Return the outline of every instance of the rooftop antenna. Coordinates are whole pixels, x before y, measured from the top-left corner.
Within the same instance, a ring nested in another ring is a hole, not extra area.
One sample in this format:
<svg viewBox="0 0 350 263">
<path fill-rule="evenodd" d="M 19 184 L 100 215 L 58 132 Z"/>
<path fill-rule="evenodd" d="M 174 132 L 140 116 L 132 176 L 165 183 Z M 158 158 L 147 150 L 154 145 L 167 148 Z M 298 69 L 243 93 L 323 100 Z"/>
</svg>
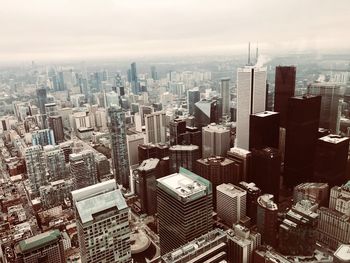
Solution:
<svg viewBox="0 0 350 263">
<path fill-rule="evenodd" d="M 257 41 L 256 54 L 256 64 L 258 61 L 258 54 L 259 56 L 258 47 L 258 43 Z"/>
<path fill-rule="evenodd" d="M 248 65 L 252 64 L 250 62 L 250 41 L 248 44 Z"/>
</svg>

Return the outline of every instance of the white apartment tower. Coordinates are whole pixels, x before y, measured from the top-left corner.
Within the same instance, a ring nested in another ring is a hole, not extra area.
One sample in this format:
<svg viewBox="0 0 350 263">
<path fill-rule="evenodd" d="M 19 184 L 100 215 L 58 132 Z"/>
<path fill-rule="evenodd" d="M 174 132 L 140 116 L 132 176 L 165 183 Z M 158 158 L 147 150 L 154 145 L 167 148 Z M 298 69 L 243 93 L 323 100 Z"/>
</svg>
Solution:
<svg viewBox="0 0 350 263">
<path fill-rule="evenodd" d="M 164 112 L 154 112 L 156 113 L 149 114 L 145 116 L 145 125 L 147 141 L 149 143 L 165 143 L 166 141 L 166 113 Z"/>
</svg>

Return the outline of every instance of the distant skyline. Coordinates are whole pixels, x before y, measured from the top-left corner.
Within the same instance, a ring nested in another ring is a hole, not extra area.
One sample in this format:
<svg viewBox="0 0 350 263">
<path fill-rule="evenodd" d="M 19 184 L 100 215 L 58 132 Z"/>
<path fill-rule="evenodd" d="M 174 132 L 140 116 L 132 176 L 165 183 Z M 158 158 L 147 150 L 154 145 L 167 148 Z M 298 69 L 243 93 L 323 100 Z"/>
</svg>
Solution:
<svg viewBox="0 0 350 263">
<path fill-rule="evenodd" d="M 105 0 L 101 1 L 75 0 L 33 0 L 29 1 L 19 0 L 3 1 L 0 10 L 0 61 L 7 62 L 62 60 L 79 60 L 158 56 L 195 55 L 206 54 L 210 55 L 230 53 L 235 54 L 247 52 L 247 43 L 251 40 L 253 49 L 258 40 L 261 52 L 272 54 L 303 52 L 325 52 L 336 53 L 349 52 L 350 42 L 349 28 L 350 16 L 350 2 L 346 0 L 312 0 L 306 1 L 284 0 L 168 0 Z"/>
</svg>

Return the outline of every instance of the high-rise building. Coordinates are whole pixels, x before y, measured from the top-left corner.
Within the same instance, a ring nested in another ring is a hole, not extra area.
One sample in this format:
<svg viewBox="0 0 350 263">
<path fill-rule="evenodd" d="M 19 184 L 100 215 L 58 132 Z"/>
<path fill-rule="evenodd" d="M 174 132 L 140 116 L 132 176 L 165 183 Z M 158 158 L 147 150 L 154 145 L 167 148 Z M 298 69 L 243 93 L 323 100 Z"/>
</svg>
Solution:
<svg viewBox="0 0 350 263">
<path fill-rule="evenodd" d="M 48 118 L 50 116 L 55 116 L 59 115 L 58 112 L 58 108 L 56 103 L 52 102 L 53 103 L 46 103 L 45 106 L 45 112 Z"/>
<path fill-rule="evenodd" d="M 350 217 L 350 181 L 347 182 L 347 183 L 340 186 L 341 187 L 337 186 L 332 187 L 330 193 L 329 208 L 333 210 L 335 210 Z"/>
<path fill-rule="evenodd" d="M 58 146 L 46 145 L 48 146 L 44 146 L 44 152 L 45 162 L 48 174 L 48 180 L 51 181 L 56 181 L 60 179 L 64 179 L 66 177 L 66 173 L 65 158 L 63 150 Z"/>
<path fill-rule="evenodd" d="M 261 237 L 260 233 L 252 231 L 245 227 L 239 224 L 238 225 L 233 226 L 233 230 L 229 230 L 227 233 L 228 239 L 228 258 L 230 263 L 234 263 L 238 262 L 243 263 L 253 263 L 253 251 L 261 245 Z"/>
<path fill-rule="evenodd" d="M 97 171 L 95 159 L 94 154 L 91 150 L 85 150 L 78 153 L 74 153 L 70 155 L 70 173 L 73 179 L 74 185 L 74 189 L 78 189 L 83 188 L 96 183 L 97 181 Z"/>
<path fill-rule="evenodd" d="M 148 143 L 164 143 L 167 141 L 166 130 L 166 116 L 165 112 L 156 112 L 145 116 L 145 121 L 146 139 Z"/>
<path fill-rule="evenodd" d="M 251 219 L 251 223 L 254 224 L 256 223 L 257 215 L 257 209 L 258 203 L 257 201 L 259 197 L 260 197 L 262 192 L 260 188 L 259 188 L 253 183 L 248 183 L 243 181 L 239 183 L 239 186 L 246 191 L 247 195 L 246 202 L 246 215 Z"/>
<path fill-rule="evenodd" d="M 31 183 L 31 186 L 34 193 L 38 193 L 40 186 L 44 185 L 47 181 L 46 172 L 45 161 L 43 151 L 41 146 L 39 145 L 35 145 L 37 146 L 33 146 L 26 148 L 25 153 L 25 160 L 27 172 L 28 177 Z"/>
<path fill-rule="evenodd" d="M 195 89 L 189 89 L 187 92 L 187 107 L 190 115 L 194 115 L 195 109 L 195 104 L 200 101 L 200 93 L 198 88 L 193 88 Z"/>
<path fill-rule="evenodd" d="M 186 131 L 186 120 L 177 118 L 169 122 L 169 127 L 170 141 L 170 145 L 173 145 L 182 144 L 180 135 L 185 133 Z"/>
<path fill-rule="evenodd" d="M 55 139 L 54 135 L 53 130 L 49 129 L 41 129 L 43 130 L 38 130 L 34 131 L 31 133 L 32 137 L 32 145 L 39 145 L 43 146 L 50 145 L 55 145 Z"/>
<path fill-rule="evenodd" d="M 130 76 L 131 85 L 132 89 L 132 93 L 134 94 L 138 94 L 139 92 L 139 85 L 138 80 L 136 67 L 136 63 L 134 61 L 131 65 Z"/>
<path fill-rule="evenodd" d="M 230 130 L 226 127 L 221 125 L 211 124 L 207 126 L 202 128 L 202 157 L 205 158 L 218 155 L 221 156 L 225 156 L 225 155 L 230 148 L 230 142 L 231 138 L 230 135 Z"/>
<path fill-rule="evenodd" d="M 340 86 L 334 83 L 313 83 L 308 86 L 308 94 L 313 95 L 318 95 L 322 96 L 321 105 L 320 121 L 319 126 L 323 128 L 329 129 L 332 133 L 337 134 L 339 133 L 340 118 L 341 112 L 339 109 L 341 95 L 340 92 Z"/>
<path fill-rule="evenodd" d="M 328 183 L 329 187 L 332 187 L 336 185 L 341 185 L 347 178 L 347 172 L 346 174 L 348 156 L 349 146 L 349 137 L 342 137 L 338 135 L 328 135 L 318 139 L 317 141 L 315 158 L 314 175 L 314 181 L 324 183 Z"/>
<path fill-rule="evenodd" d="M 71 195 L 71 191 L 75 190 L 74 189 L 73 180 L 71 179 L 66 180 L 60 179 L 62 180 L 53 181 L 46 185 L 40 187 L 39 192 L 40 192 L 40 196 L 41 204 L 43 205 L 44 209 L 49 209 L 55 207 L 60 206 L 65 203 L 65 201 L 70 199 Z"/>
<path fill-rule="evenodd" d="M 235 147 L 232 147 L 227 153 L 227 158 L 233 160 L 236 164 L 238 171 L 238 177 L 237 175 L 239 181 L 245 181 L 250 180 L 251 174 L 251 153 L 250 151 Z"/>
<path fill-rule="evenodd" d="M 224 183 L 216 186 L 217 202 L 217 211 L 218 217 L 224 221 L 227 225 L 231 227 L 233 225 L 238 223 L 242 219 L 246 216 L 246 191 L 239 187 L 229 183 L 229 184 Z"/>
<path fill-rule="evenodd" d="M 321 100 L 321 96 L 304 96 L 302 97 L 294 97 L 289 99 L 288 108 L 288 116 L 286 128 L 285 153 L 284 166 L 284 184 L 289 187 L 293 187 L 301 183 L 310 181 L 312 177 L 314 169 L 313 165 L 318 133 Z"/>
<path fill-rule="evenodd" d="M 273 195 L 269 194 L 264 194 L 257 199 L 258 206 L 257 207 L 257 228 L 259 233 L 261 233 L 263 242 L 274 247 L 277 245 L 277 241 L 278 223 L 277 219 L 278 213 L 278 209 L 277 205 L 273 200 Z"/>
<path fill-rule="evenodd" d="M 303 200 L 295 205 L 286 213 L 285 218 L 282 223 L 279 227 L 279 250 L 282 254 L 290 256 L 296 255 L 297 256 L 309 256 L 313 255 L 316 247 L 316 243 L 317 233 L 316 233 L 318 221 L 318 214 L 308 207 L 313 203 L 307 200 Z"/>
<path fill-rule="evenodd" d="M 267 111 L 263 111 L 265 112 L 261 112 L 254 114 L 250 115 L 250 119 L 249 142 L 249 150 L 256 149 L 261 149 L 267 147 L 279 148 L 279 113 L 275 112 Z"/>
<path fill-rule="evenodd" d="M 110 163 L 108 159 L 105 155 L 101 153 L 96 153 L 98 154 L 94 154 L 95 158 L 97 174 L 98 181 L 103 181 L 107 179 L 107 178 L 110 179 L 113 175 L 111 174 L 111 170 Z"/>
<path fill-rule="evenodd" d="M 156 69 L 156 67 L 155 66 L 151 66 L 151 78 L 154 80 L 158 80 L 158 75 Z"/>
<path fill-rule="evenodd" d="M 163 255 L 210 231 L 212 228 L 212 192 L 210 182 L 199 176 L 181 167 L 179 172 L 161 178 L 157 180 L 157 209 L 158 217 L 160 246 L 161 254 Z"/>
<path fill-rule="evenodd" d="M 281 169 L 281 155 L 278 149 L 273 148 L 269 147 L 267 147 L 260 149 L 252 149 L 252 175 L 251 180 L 261 189 L 263 193 L 268 193 L 273 195 L 276 202 L 278 202 L 279 198 L 280 183 Z"/>
<path fill-rule="evenodd" d="M 294 96 L 295 85 L 296 79 L 296 66 L 277 66 L 275 74 L 275 92 L 274 107 L 274 111 L 280 113 L 280 126 L 286 129 L 287 115 L 288 99 Z"/>
<path fill-rule="evenodd" d="M 160 164 L 160 159 L 151 158 L 143 161 L 139 167 L 135 170 L 134 174 L 136 181 L 136 191 L 139 198 L 140 199 L 141 211 L 149 215 L 155 215 L 157 206 L 156 191 L 156 179 L 160 178 L 165 175 L 161 175 Z"/>
<path fill-rule="evenodd" d="M 218 105 L 217 100 L 213 99 L 209 100 L 201 100 L 195 103 L 194 111 L 195 121 L 196 126 L 200 128 L 208 125 L 211 123 L 218 123 Z"/>
<path fill-rule="evenodd" d="M 121 192 L 117 187 L 115 180 L 113 179 L 101 183 L 77 190 L 71 192 L 76 213 L 76 217 L 79 245 L 82 263 L 109 262 L 131 263 L 130 230 L 128 218 L 129 209 Z"/>
<path fill-rule="evenodd" d="M 64 250 L 63 239 L 60 230 L 51 230 L 21 241 L 15 248 L 16 256 L 16 262 L 20 263 L 47 262 L 62 263 L 66 262 Z"/>
<path fill-rule="evenodd" d="M 125 122 L 125 112 L 123 112 L 121 108 L 113 107 L 108 108 L 109 128 L 111 136 L 112 162 L 113 173 L 118 184 L 122 184 L 125 188 L 129 188 L 129 178 L 130 174 L 128 154 L 127 145 L 126 131 Z"/>
<path fill-rule="evenodd" d="M 216 207 L 216 187 L 223 183 L 230 183 L 237 184 L 239 183 L 238 172 L 237 166 L 235 162 L 231 160 L 224 157 L 218 156 L 213 157 L 203 158 L 196 160 L 195 173 L 206 179 L 212 183 L 213 193 L 213 203 L 215 209 Z"/>
<path fill-rule="evenodd" d="M 302 200 L 309 200 L 315 202 L 321 206 L 327 206 L 329 197 L 329 187 L 327 183 L 302 183 L 294 187 L 293 196 L 293 200 L 294 204 Z"/>
<path fill-rule="evenodd" d="M 64 141 L 64 134 L 62 118 L 61 116 L 51 116 L 49 117 L 48 118 L 48 126 L 53 132 L 54 138 L 56 143 L 60 143 Z"/>
<path fill-rule="evenodd" d="M 237 130 L 236 147 L 242 148 L 249 151 L 249 139 L 250 123 L 249 119 L 251 114 L 265 111 L 266 95 L 266 68 L 261 68 L 249 66 L 237 69 Z"/>
<path fill-rule="evenodd" d="M 138 147 L 138 154 L 139 164 L 140 164 L 145 160 L 150 158 L 154 158 L 161 159 L 169 156 L 169 146 L 166 144 L 139 144 Z"/>
<path fill-rule="evenodd" d="M 38 102 L 38 106 L 41 114 L 45 114 L 46 113 L 45 110 L 45 105 L 47 102 L 47 93 L 46 88 L 42 87 L 43 88 L 40 88 L 36 90 Z"/>
<path fill-rule="evenodd" d="M 221 87 L 222 105 L 222 115 L 225 116 L 230 116 L 230 88 L 229 84 L 230 80 L 229 78 L 222 78 L 221 80 L 221 84 L 220 89 Z"/>
<path fill-rule="evenodd" d="M 61 144 L 60 142 L 59 147 L 63 150 L 65 158 L 65 162 L 68 163 L 69 161 L 69 156 L 73 151 L 73 143 L 74 145 L 73 141 L 67 141 L 62 143 Z"/>
<path fill-rule="evenodd" d="M 137 134 L 127 135 L 128 156 L 129 160 L 130 166 L 137 164 L 139 164 L 138 146 L 144 144 L 145 140 L 144 135 L 142 132 L 141 134 Z"/>
<path fill-rule="evenodd" d="M 169 148 L 170 166 L 170 173 L 174 173 L 178 172 L 179 168 L 183 167 L 191 171 L 194 171 L 196 163 L 196 162 L 200 157 L 199 147 L 195 145 L 174 145 Z"/>
</svg>

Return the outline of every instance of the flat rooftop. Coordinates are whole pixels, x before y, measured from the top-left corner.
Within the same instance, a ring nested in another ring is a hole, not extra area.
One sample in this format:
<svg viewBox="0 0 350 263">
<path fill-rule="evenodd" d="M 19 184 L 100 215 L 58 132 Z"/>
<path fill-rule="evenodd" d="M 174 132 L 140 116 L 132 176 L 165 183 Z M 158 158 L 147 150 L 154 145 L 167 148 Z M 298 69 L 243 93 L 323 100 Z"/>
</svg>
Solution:
<svg viewBox="0 0 350 263">
<path fill-rule="evenodd" d="M 35 250 L 45 246 L 52 242 L 57 240 L 60 238 L 61 234 L 59 230 L 54 230 L 46 232 L 45 232 L 27 239 L 20 242 L 19 243 L 19 248 L 20 252 L 24 253 L 31 250 Z"/>
<path fill-rule="evenodd" d="M 236 197 L 237 195 L 241 195 L 239 196 L 246 194 L 246 191 L 239 187 L 229 183 L 228 184 L 224 183 L 222 184 L 217 186 L 216 189 L 216 190 L 226 194 L 227 195 L 231 197 Z"/>
<path fill-rule="evenodd" d="M 343 244 L 339 246 L 339 247 L 334 254 L 335 257 L 344 262 L 350 262 L 350 245 Z"/>
<path fill-rule="evenodd" d="M 199 146 L 195 145 L 174 145 L 172 146 L 168 149 L 173 150 L 177 150 L 190 151 L 199 149 Z"/>
<path fill-rule="evenodd" d="M 262 111 L 264 112 L 260 112 L 253 114 L 252 115 L 260 117 L 266 117 L 280 114 L 278 112 L 268 111 Z"/>
<path fill-rule="evenodd" d="M 273 199 L 273 195 L 269 194 L 264 194 L 258 198 L 258 203 L 263 207 L 269 210 L 277 210 L 278 208 L 276 203 L 274 203 Z"/>
<path fill-rule="evenodd" d="M 157 183 L 158 187 L 165 191 L 177 199 L 183 201 L 190 201 L 195 200 L 206 195 L 211 192 L 211 183 L 205 179 L 181 167 L 179 173 L 176 173 L 157 179 Z"/>
<path fill-rule="evenodd" d="M 138 170 L 143 171 L 148 171 L 156 168 L 159 162 L 159 159 L 155 158 L 152 158 L 144 160 L 138 168 Z"/>
<path fill-rule="evenodd" d="M 327 135 L 318 139 L 321 141 L 322 141 L 334 144 L 338 144 L 345 141 L 349 140 L 349 138 L 347 137 L 343 137 L 338 135 L 334 135 L 330 134 L 331 135 Z"/>
</svg>

